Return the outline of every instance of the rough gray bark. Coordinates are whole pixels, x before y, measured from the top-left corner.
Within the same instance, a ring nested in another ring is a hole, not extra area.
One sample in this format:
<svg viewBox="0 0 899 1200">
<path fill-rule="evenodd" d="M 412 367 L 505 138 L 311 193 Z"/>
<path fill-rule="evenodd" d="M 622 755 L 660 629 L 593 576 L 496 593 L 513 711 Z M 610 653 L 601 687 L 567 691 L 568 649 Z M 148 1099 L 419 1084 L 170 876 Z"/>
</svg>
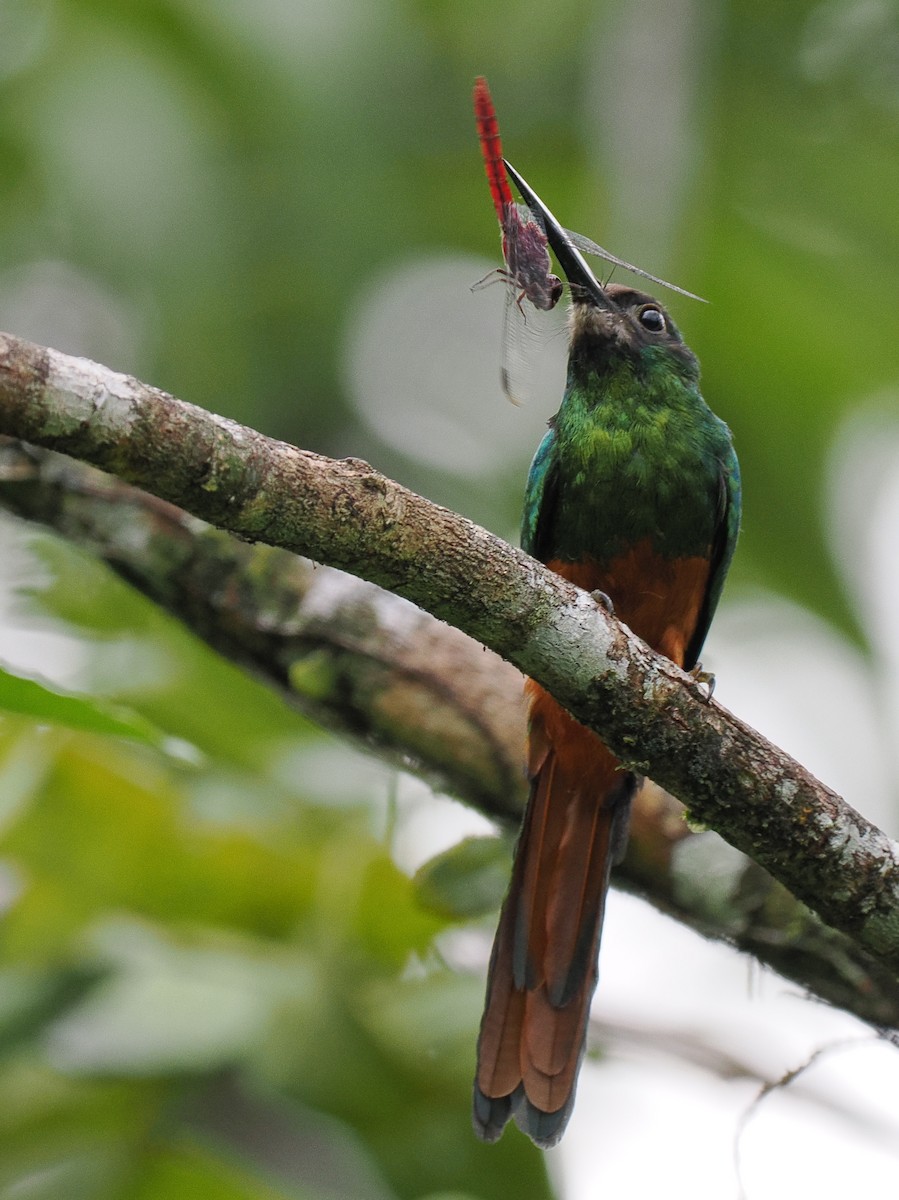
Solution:
<svg viewBox="0 0 899 1200">
<path fill-rule="evenodd" d="M 579 719 L 597 730 L 622 759 L 686 802 L 693 820 L 710 825 L 765 867 L 848 940 L 814 924 L 817 957 L 830 960 L 845 993 L 880 995 L 868 1018 L 883 1024 L 895 1022 L 895 973 L 899 960 L 899 854 L 891 841 L 803 769 L 714 702 L 667 660 L 656 655 L 584 594 L 477 526 L 403 489 L 357 460 L 335 462 L 279 443 L 99 366 L 0 335 L 0 432 L 81 458 L 232 532 L 329 562 L 392 589 L 489 646 L 551 690 Z"/>
</svg>

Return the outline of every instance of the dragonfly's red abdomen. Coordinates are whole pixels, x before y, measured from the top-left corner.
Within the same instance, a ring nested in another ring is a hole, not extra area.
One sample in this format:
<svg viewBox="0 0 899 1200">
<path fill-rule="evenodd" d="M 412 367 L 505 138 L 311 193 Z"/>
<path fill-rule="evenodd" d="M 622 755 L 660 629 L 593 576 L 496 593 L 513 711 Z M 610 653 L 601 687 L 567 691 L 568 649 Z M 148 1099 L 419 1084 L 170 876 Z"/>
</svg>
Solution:
<svg viewBox="0 0 899 1200">
<path fill-rule="evenodd" d="M 504 215 L 507 206 L 514 204 L 503 162 L 503 153 L 497 117 L 486 79 L 481 76 L 474 81 L 474 107 L 479 138 L 487 176 L 494 204 L 500 224 L 505 228 Z"/>
</svg>

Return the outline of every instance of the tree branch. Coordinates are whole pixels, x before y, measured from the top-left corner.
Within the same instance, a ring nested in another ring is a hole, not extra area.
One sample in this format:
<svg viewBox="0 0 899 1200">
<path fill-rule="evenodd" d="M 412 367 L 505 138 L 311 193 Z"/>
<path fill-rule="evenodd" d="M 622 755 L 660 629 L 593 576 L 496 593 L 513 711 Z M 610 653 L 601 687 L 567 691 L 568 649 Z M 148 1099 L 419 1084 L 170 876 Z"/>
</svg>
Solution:
<svg viewBox="0 0 899 1200">
<path fill-rule="evenodd" d="M 412 770 L 490 815 L 514 825 L 520 816 L 525 790 L 521 767 L 524 727 L 520 673 L 465 635 L 373 585 L 263 545 L 247 545 L 142 492 L 61 455 L 10 442 L 0 446 L 0 500 L 16 514 L 48 526 L 91 551 L 229 659 L 251 671 L 301 711 L 391 762 Z M 730 850 L 726 876 L 722 881 L 722 844 L 711 834 L 690 834 L 678 801 L 649 784 L 636 797 L 628 856 L 615 873 L 615 881 L 703 934 L 747 951 L 808 991 L 879 1026 L 899 1024 L 899 991 L 894 976 L 846 937 L 824 925 L 751 860 Z M 708 858 L 719 886 L 707 887 Z"/>
<path fill-rule="evenodd" d="M 591 598 L 477 526 L 403 489 L 356 460 L 336 462 L 281 444 L 102 367 L 0 335 L 0 431 L 89 461 L 229 531 L 329 562 L 397 591 L 491 647 L 552 691 L 578 718 L 598 731 L 621 758 L 685 800 L 694 819 L 711 825 L 767 868 L 809 906 L 882 964 L 873 974 L 850 955 L 838 966 L 845 944 L 829 943 L 830 931 L 820 930 L 821 952 L 859 991 L 873 982 L 885 998 L 894 990 L 899 948 L 899 854 L 889 839 L 795 763 L 714 702 L 706 703 L 698 686 L 597 607 Z M 868 1019 L 894 1023 L 895 994 L 889 1002 Z"/>
<path fill-rule="evenodd" d="M 317 723 L 351 739 L 396 766 L 414 768 L 436 788 L 457 795 L 492 817 L 519 819 L 523 804 L 524 716 L 521 673 L 466 636 L 391 593 L 282 550 L 244 543 L 186 514 L 183 510 L 64 456 L 0 438 L 0 500 L 10 512 L 49 527 L 103 559 L 124 579 L 180 620 L 220 654 L 253 674 Z"/>
</svg>

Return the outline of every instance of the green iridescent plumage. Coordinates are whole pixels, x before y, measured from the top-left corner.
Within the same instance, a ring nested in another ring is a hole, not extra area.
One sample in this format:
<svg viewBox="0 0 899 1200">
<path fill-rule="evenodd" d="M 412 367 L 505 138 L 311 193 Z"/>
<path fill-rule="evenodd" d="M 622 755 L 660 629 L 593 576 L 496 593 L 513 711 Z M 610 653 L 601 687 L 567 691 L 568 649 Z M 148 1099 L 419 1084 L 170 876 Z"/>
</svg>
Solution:
<svg viewBox="0 0 899 1200">
<path fill-rule="evenodd" d="M 665 311 L 645 293 L 614 287 L 607 289 L 625 313 L 651 304 L 665 322 L 665 337 L 609 345 L 604 338 L 603 354 L 590 347 L 591 333 L 588 322 L 607 319 L 590 308 L 574 318 L 582 322 L 570 361 L 564 399 L 535 455 L 528 478 L 522 528 L 522 547 L 537 558 L 577 562 L 588 556 L 601 566 L 648 537 L 655 551 L 666 559 L 705 555 L 712 565 L 702 620 L 690 645 L 692 667 L 706 633 L 735 547 L 740 521 L 740 475 L 728 428 L 709 408 L 698 390 L 699 366 Z"/>
</svg>

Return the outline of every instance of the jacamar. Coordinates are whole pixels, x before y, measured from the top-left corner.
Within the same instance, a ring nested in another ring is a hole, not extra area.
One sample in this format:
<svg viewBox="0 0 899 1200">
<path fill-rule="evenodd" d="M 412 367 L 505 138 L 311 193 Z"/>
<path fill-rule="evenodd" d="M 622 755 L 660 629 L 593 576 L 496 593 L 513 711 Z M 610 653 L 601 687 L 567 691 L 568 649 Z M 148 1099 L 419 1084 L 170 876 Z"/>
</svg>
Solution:
<svg viewBox="0 0 899 1200">
<path fill-rule="evenodd" d="M 648 294 L 620 284 L 601 286 L 553 215 L 507 162 L 508 173 L 542 227 L 571 288 L 570 341 L 566 390 L 534 458 L 527 482 L 521 546 L 559 574 L 613 604 L 615 615 L 651 647 L 687 670 L 695 668 L 733 554 L 740 521 L 740 476 L 729 428 L 711 412 L 699 391 L 699 364 L 665 309 Z M 474 1092 L 474 1127 L 486 1141 L 496 1140 L 511 1116 L 539 1147 L 555 1145 L 570 1116 L 597 974 L 599 944 L 610 871 L 625 849 L 631 799 L 641 781 L 622 766 L 598 736 L 577 722 L 540 685 L 528 680 L 529 719 L 527 764 L 530 793 L 490 962 Z"/>
</svg>

